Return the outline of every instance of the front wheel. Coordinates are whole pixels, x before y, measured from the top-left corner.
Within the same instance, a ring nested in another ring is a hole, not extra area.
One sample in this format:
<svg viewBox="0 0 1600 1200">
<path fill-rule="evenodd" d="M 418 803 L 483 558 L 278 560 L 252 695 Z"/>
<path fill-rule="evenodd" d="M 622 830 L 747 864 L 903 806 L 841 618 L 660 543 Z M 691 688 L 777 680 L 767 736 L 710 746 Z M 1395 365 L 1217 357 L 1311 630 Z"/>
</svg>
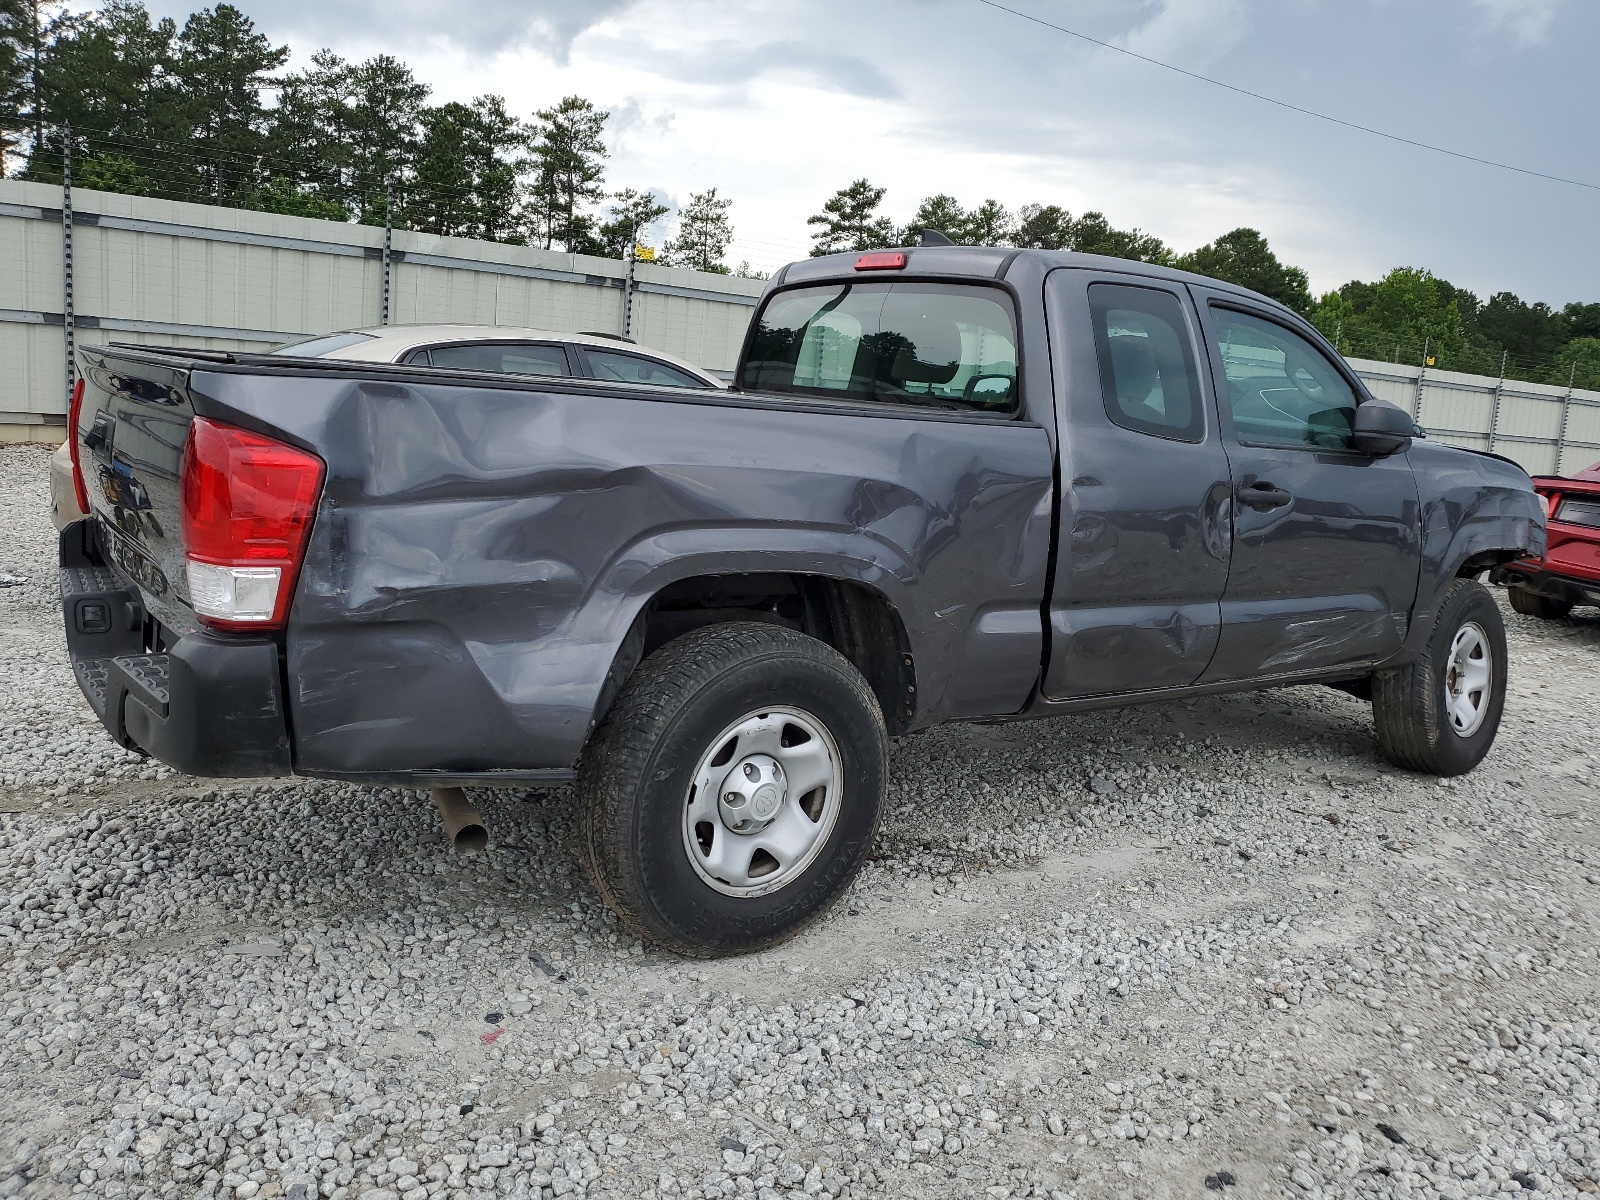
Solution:
<svg viewBox="0 0 1600 1200">
<path fill-rule="evenodd" d="M 1519 614 L 1547 620 L 1558 619 L 1567 615 L 1573 607 L 1571 603 L 1542 595 L 1521 585 L 1513 584 L 1508 590 L 1511 607 Z"/>
<path fill-rule="evenodd" d="M 1453 776 L 1471 771 L 1487 753 L 1494 740 L 1503 711 L 1507 670 L 1507 653 L 1503 619 L 1492 595 L 1474 580 L 1458 579 L 1449 586 L 1437 610 L 1434 626 L 1422 655 L 1410 665 L 1373 675 L 1373 703 L 1379 746 L 1384 757 L 1399 767 L 1434 775 Z"/>
<path fill-rule="evenodd" d="M 822 913 L 854 879 L 870 850 L 883 806 L 887 737 L 878 701 L 852 664 L 826 644 L 781 626 L 741 622 L 712 626 L 678 638 L 651 655 L 632 675 L 583 754 L 577 784 L 584 862 L 601 896 L 628 927 L 672 949 L 693 956 L 727 955 L 763 949 L 792 936 Z"/>
</svg>

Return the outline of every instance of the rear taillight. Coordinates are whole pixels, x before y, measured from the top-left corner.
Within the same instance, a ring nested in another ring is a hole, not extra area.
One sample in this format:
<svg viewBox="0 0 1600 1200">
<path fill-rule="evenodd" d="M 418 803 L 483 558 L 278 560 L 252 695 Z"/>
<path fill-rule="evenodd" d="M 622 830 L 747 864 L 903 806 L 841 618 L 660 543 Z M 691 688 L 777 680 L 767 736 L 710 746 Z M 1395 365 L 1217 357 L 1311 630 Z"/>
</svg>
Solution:
<svg viewBox="0 0 1600 1200">
<path fill-rule="evenodd" d="M 221 629 L 279 628 L 284 623 L 321 489 L 325 466 L 318 456 L 252 432 L 198 417 L 191 422 L 182 468 L 182 531 L 191 604 L 203 623 Z"/>
<path fill-rule="evenodd" d="M 1544 517 L 1548 521 L 1551 514 L 1551 502 L 1549 497 L 1542 493 L 1536 493 L 1538 503 Z"/>
<path fill-rule="evenodd" d="M 76 499 L 80 511 L 86 515 L 90 510 L 86 482 L 81 466 L 79 422 L 85 393 L 85 380 L 81 377 L 76 380 L 69 407 L 68 424 L 68 435 L 73 481 Z"/>
</svg>

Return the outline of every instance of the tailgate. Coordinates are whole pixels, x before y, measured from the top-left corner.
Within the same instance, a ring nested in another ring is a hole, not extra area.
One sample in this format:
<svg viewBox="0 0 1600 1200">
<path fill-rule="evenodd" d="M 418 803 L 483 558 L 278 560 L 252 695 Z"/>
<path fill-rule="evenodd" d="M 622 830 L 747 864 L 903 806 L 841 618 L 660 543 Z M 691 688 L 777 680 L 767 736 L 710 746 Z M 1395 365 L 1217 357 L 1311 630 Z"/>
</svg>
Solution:
<svg viewBox="0 0 1600 1200">
<path fill-rule="evenodd" d="M 96 538 L 107 564 L 135 588 L 148 614 L 170 631 L 173 639 L 198 628 L 187 601 L 181 526 L 180 471 L 189 426 L 195 414 L 189 398 L 187 364 L 162 365 L 87 351 L 81 354 L 85 387 L 76 435 Z"/>
<path fill-rule="evenodd" d="M 66 525 L 60 536 L 60 578 L 66 639 L 76 680 L 101 722 L 121 746 L 147 753 L 193 776 L 281 775 L 289 770 L 289 745 L 282 701 L 280 646 L 271 636 L 217 636 L 201 628 L 189 603 L 182 532 L 181 474 L 185 447 L 195 413 L 188 389 L 188 363 L 178 358 L 166 364 L 142 353 L 129 358 L 97 349 L 80 352 L 84 393 L 71 437 L 75 437 L 89 503 L 89 518 Z"/>
</svg>

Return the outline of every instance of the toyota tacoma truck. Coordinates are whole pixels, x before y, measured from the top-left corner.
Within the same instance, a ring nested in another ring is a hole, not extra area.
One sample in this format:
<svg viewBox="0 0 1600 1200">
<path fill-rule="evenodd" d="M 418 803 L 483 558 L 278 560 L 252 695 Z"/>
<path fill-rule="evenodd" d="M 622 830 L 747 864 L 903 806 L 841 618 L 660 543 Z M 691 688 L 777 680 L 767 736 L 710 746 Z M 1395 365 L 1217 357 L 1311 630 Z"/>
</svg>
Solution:
<svg viewBox="0 0 1600 1200">
<path fill-rule="evenodd" d="M 1549 620 L 1563 618 L 1577 605 L 1600 605 L 1600 462 L 1570 477 L 1538 476 L 1531 481 L 1547 510 L 1547 550 L 1542 557 L 1518 561 L 1494 569 L 1490 580 L 1508 586 L 1510 604 L 1517 613 Z"/>
<path fill-rule="evenodd" d="M 450 367 L 131 347 L 85 348 L 69 426 L 82 519 L 60 533 L 66 643 L 81 688 L 113 739 L 194 776 L 318 776 L 453 794 L 458 828 L 463 787 L 575 783 L 583 857 L 600 893 L 629 927 L 696 956 L 752 951 L 789 937 L 840 895 L 868 855 L 884 804 L 889 739 L 948 721 L 1029 718 L 1288 684 L 1329 683 L 1371 699 L 1380 753 L 1403 768 L 1446 776 L 1472 770 L 1492 745 L 1504 702 L 1508 661 L 1500 611 L 1478 574 L 1545 551 L 1545 522 L 1526 472 L 1508 460 L 1424 440 L 1404 411 L 1373 398 L 1310 324 L 1259 294 L 1163 267 L 1067 253 L 928 245 L 814 258 L 779 270 L 758 303 L 729 392 L 577 378 L 517 378 Z"/>
</svg>

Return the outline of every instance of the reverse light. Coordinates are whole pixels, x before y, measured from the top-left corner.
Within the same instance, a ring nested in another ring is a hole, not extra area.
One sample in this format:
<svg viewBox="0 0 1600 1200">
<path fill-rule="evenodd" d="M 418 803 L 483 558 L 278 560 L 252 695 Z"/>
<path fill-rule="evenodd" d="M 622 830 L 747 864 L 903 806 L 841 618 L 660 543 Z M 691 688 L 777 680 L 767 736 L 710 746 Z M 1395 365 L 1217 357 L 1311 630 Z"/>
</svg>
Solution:
<svg viewBox="0 0 1600 1200">
<path fill-rule="evenodd" d="M 68 422 L 68 438 L 75 496 L 80 512 L 87 515 L 89 511 L 89 501 L 86 483 L 81 464 L 79 423 L 85 391 L 85 379 L 80 376 L 75 383 L 69 407 Z"/>
<path fill-rule="evenodd" d="M 1551 503 L 1549 497 L 1542 493 L 1536 493 L 1538 503 L 1544 518 L 1548 521 L 1551 515 Z"/>
<path fill-rule="evenodd" d="M 326 471 L 320 457 L 256 433 L 199 417 L 191 423 L 183 460 L 181 524 L 191 605 L 205 624 L 220 629 L 280 628 L 284 623 Z"/>
<path fill-rule="evenodd" d="M 905 252 L 872 252 L 861 254 L 853 265 L 856 271 L 870 270 L 895 270 L 904 268 L 907 260 Z"/>
</svg>

